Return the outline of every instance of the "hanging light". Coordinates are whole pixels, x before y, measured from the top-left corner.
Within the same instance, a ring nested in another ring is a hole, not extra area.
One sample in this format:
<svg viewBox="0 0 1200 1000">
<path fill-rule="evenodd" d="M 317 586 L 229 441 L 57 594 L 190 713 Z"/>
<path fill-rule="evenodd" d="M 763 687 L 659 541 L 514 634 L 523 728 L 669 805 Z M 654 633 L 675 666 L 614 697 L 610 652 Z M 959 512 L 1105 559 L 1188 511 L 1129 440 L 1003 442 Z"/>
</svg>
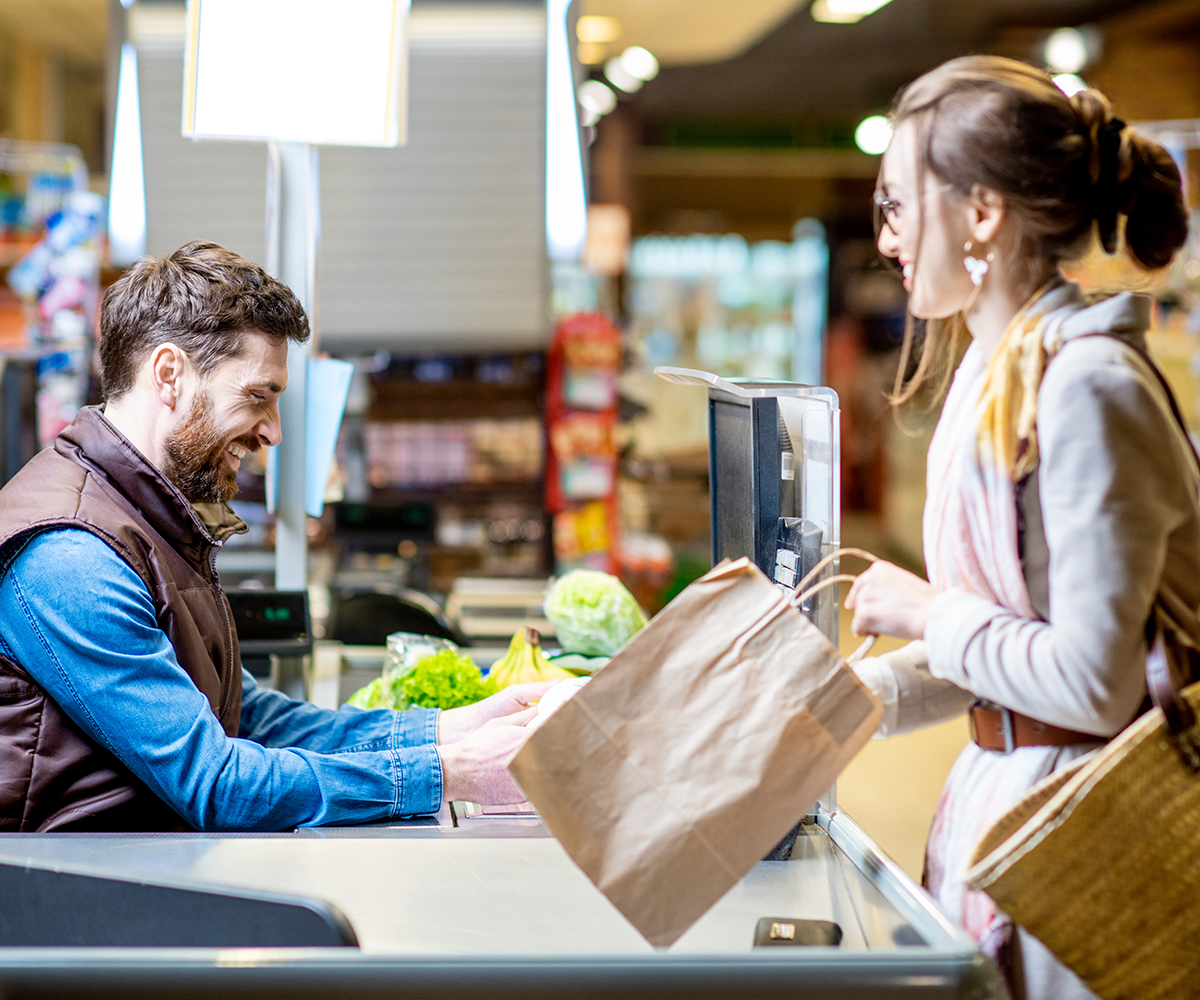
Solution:
<svg viewBox="0 0 1200 1000">
<path fill-rule="evenodd" d="M 578 103 L 587 111 L 591 112 L 598 118 L 609 113 L 616 108 L 617 100 L 616 96 L 611 89 L 602 82 L 597 80 L 587 80 L 580 86 L 577 96 Z"/>
<path fill-rule="evenodd" d="M 1087 42 L 1082 32 L 1075 28 L 1062 28 L 1052 32 L 1047 38 L 1044 49 L 1045 63 L 1053 70 L 1062 74 L 1077 74 L 1090 62 Z"/>
<path fill-rule="evenodd" d="M 576 37 L 580 42 L 598 44 L 605 44 L 616 40 L 622 33 L 621 23 L 615 18 L 609 16 L 589 15 L 582 15 L 576 23 Z"/>
<path fill-rule="evenodd" d="M 146 249 L 146 213 L 144 171 L 138 78 L 137 54 L 133 44 L 124 43 L 121 52 L 110 177 L 109 215 L 108 219 L 110 260 L 118 266 L 132 264 Z"/>
<path fill-rule="evenodd" d="M 654 78 L 659 70 L 658 60 L 647 50 L 639 46 L 628 47 L 620 56 L 609 60 L 605 66 L 605 75 L 612 84 L 621 90 L 630 93 L 636 92 L 648 81 Z"/>
<path fill-rule="evenodd" d="M 1052 79 L 1055 85 L 1069 97 L 1073 96 L 1077 93 L 1088 88 L 1088 84 L 1078 75 L 1070 73 L 1061 73 L 1054 76 Z"/>
<path fill-rule="evenodd" d="M 883 115 L 873 115 L 864 119 L 857 127 L 854 134 L 855 142 L 861 151 L 873 155 L 880 155 L 886 150 L 891 140 L 893 131 L 890 121 Z"/>
<path fill-rule="evenodd" d="M 641 89 L 645 82 L 630 74 L 622 65 L 618 57 L 609 60 L 605 65 L 605 75 L 612 85 L 627 93 L 634 93 Z"/>
<path fill-rule="evenodd" d="M 815 0 L 811 8 L 811 15 L 815 21 L 830 23 L 854 23 L 873 13 L 887 4 L 891 0 Z"/>
<path fill-rule="evenodd" d="M 571 0 L 547 0 L 546 84 L 546 145 L 545 150 L 546 232 L 548 253 L 552 260 L 566 262 L 579 260 L 586 240 L 587 218 L 575 90 L 572 72 L 566 16 Z"/>
<path fill-rule="evenodd" d="M 576 21 L 576 36 L 578 40 L 577 55 L 581 62 L 589 65 L 601 62 L 606 54 L 608 44 L 619 38 L 622 32 L 622 26 L 616 18 L 598 15 L 583 15 Z"/>
<path fill-rule="evenodd" d="M 632 46 L 625 49 L 618 58 L 623 69 L 632 76 L 644 82 L 648 82 L 656 77 L 659 71 L 659 63 L 652 53 L 640 46 Z"/>
</svg>

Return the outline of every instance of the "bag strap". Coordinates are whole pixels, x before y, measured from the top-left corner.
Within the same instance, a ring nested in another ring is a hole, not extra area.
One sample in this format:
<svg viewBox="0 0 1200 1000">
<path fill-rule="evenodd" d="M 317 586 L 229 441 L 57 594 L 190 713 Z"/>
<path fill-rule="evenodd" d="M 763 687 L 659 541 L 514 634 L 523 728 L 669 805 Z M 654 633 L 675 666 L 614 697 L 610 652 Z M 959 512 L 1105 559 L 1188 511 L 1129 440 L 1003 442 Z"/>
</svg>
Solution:
<svg viewBox="0 0 1200 1000">
<path fill-rule="evenodd" d="M 1200 678 L 1200 625 L 1195 612 L 1171 590 L 1165 589 L 1156 599 L 1154 614 L 1156 625 L 1154 643 L 1147 657 L 1147 683 L 1151 699 L 1162 712 L 1168 735 L 1183 763 L 1193 773 L 1200 773 L 1200 730 L 1196 713 L 1182 694 L 1183 688 Z"/>
<path fill-rule="evenodd" d="M 1200 456 L 1188 430 L 1187 425 L 1174 393 L 1167 379 L 1147 349 L 1141 346 L 1122 340 L 1120 342 L 1127 345 L 1138 354 L 1157 379 L 1194 461 L 1200 472 Z"/>
<path fill-rule="evenodd" d="M 1200 680 L 1200 622 L 1196 611 L 1167 587 L 1159 591 L 1152 614 L 1155 625 L 1155 639 L 1147 657 L 1147 686 L 1152 702 L 1162 711 L 1168 734 L 1185 766 L 1193 773 L 1200 773 L 1200 729 L 1196 713 L 1182 695 L 1183 688 Z M 1200 458 L 1174 393 L 1167 379 L 1146 348 L 1108 333 L 1097 332 L 1076 338 L 1104 336 L 1117 341 L 1134 351 L 1156 378 L 1199 473 Z"/>
</svg>

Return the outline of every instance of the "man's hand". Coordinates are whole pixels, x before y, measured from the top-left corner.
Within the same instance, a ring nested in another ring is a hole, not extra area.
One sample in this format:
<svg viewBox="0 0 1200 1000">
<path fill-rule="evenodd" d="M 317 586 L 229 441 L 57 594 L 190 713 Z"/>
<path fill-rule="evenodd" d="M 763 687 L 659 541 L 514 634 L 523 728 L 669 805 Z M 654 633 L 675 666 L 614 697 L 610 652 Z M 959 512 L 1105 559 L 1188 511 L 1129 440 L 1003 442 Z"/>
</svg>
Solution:
<svg viewBox="0 0 1200 1000">
<path fill-rule="evenodd" d="M 537 701 L 557 681 L 547 681 L 534 683 L 510 685 L 494 695 L 477 703 L 441 712 L 438 723 L 437 744 L 442 745 L 456 743 L 473 733 L 490 720 L 514 715 L 529 708 L 531 702 Z"/>
<path fill-rule="evenodd" d="M 909 640 L 922 640 L 930 609 L 937 592 L 931 584 L 917 576 L 890 563 L 881 561 L 875 563 L 855 580 L 846 599 L 846 607 L 854 611 L 851 628 L 854 635 L 886 635 Z"/>
<path fill-rule="evenodd" d="M 471 735 L 461 741 L 437 747 L 442 763 L 444 799 L 469 801 L 485 805 L 503 805 L 523 802 L 526 798 L 505 768 L 506 761 L 525 741 L 532 732 L 525 725 L 536 716 L 536 708 L 528 708 L 521 712 L 486 722 Z M 531 688 L 545 685 L 522 685 Z"/>
</svg>

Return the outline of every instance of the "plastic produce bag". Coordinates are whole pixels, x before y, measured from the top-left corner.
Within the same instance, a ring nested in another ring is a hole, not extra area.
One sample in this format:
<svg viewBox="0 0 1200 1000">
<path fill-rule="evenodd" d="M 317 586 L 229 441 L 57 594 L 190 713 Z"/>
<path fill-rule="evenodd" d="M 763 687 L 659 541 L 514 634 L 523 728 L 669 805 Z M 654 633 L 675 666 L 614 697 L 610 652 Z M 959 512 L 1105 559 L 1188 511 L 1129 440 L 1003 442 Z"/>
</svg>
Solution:
<svg viewBox="0 0 1200 1000">
<path fill-rule="evenodd" d="M 345 704 L 364 709 L 386 708 L 397 710 L 419 707 L 450 709 L 477 701 L 495 692 L 496 684 L 484 679 L 475 663 L 455 645 L 441 638 L 407 633 L 393 633 L 387 639 L 387 654 L 382 675 L 352 694 Z"/>
</svg>

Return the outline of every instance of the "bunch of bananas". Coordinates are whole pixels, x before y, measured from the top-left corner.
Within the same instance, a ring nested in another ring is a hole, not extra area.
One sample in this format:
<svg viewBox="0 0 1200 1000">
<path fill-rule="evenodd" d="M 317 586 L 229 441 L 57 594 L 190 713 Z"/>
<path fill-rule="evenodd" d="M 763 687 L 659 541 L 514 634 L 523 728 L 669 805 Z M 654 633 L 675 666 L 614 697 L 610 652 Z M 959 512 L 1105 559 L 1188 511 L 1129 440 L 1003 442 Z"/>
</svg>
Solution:
<svg viewBox="0 0 1200 1000">
<path fill-rule="evenodd" d="M 489 677 L 494 680 L 497 690 L 513 684 L 563 679 L 573 676 L 565 670 L 550 663 L 542 654 L 539 631 L 527 626 L 518 630 L 511 640 L 507 654 L 490 668 Z"/>
</svg>

